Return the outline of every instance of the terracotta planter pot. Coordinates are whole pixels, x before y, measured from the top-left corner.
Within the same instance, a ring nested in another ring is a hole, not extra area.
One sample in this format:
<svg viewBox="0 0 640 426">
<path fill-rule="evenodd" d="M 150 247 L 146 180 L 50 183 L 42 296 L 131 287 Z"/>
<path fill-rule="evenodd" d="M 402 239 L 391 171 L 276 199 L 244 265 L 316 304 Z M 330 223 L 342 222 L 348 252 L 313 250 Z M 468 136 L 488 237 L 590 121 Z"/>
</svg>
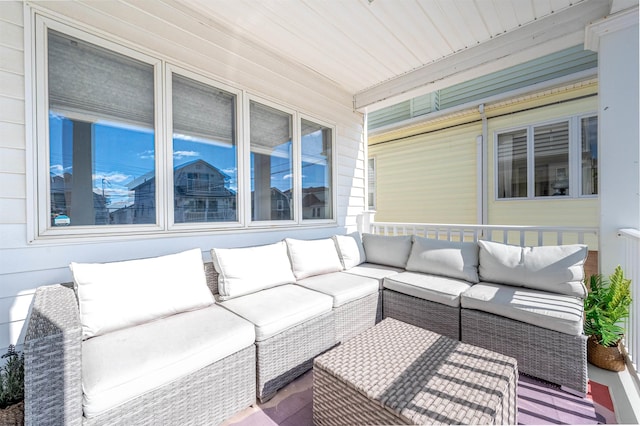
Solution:
<svg viewBox="0 0 640 426">
<path fill-rule="evenodd" d="M 620 341 L 616 346 L 608 347 L 599 344 L 594 336 L 589 336 L 587 344 L 587 357 L 589 362 L 594 365 L 601 368 L 612 371 L 623 371 L 625 368 L 625 363 L 624 356 L 620 349 Z"/>
</svg>

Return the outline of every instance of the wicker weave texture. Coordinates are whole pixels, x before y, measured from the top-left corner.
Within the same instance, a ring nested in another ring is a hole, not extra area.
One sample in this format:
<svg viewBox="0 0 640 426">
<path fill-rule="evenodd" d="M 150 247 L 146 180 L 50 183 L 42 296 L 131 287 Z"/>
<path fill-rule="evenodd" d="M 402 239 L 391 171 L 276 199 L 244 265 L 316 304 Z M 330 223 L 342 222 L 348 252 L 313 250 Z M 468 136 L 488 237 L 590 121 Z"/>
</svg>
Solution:
<svg viewBox="0 0 640 426">
<path fill-rule="evenodd" d="M 468 343 L 486 348 L 516 358 L 521 372 L 570 388 L 584 394 L 587 392 L 587 354 L 586 349 L 587 337 L 583 335 L 574 336 L 484 312 L 468 309 L 462 309 L 462 341 Z"/>
<path fill-rule="evenodd" d="M 429 301 L 387 289 L 383 290 L 383 318 L 393 318 L 409 324 L 415 325 L 452 338 L 458 340 L 460 339 L 460 308 L 447 306 L 439 303 Z"/>
<path fill-rule="evenodd" d="M 517 413 L 517 361 L 513 358 L 475 346 L 466 344 L 415 326 L 389 318 L 358 336 L 320 356 L 314 361 L 314 393 L 313 397 L 314 423 L 319 425 L 345 424 L 515 424 Z"/>
<path fill-rule="evenodd" d="M 204 265 L 205 274 L 208 287 L 216 299 L 217 301 L 219 296 L 218 283 L 218 275 L 219 275 L 215 269 L 213 262 L 205 262 Z"/>
<path fill-rule="evenodd" d="M 252 345 L 219 361 L 126 403 L 95 418 L 85 419 L 83 424 L 87 426 L 100 425 L 217 425 L 237 412 L 255 403 L 255 346 Z"/>
<path fill-rule="evenodd" d="M 378 290 L 375 293 L 345 304 L 334 309 L 336 329 L 336 336 L 337 342 L 343 342 L 359 334 L 365 330 L 373 326 L 378 322 L 379 300 L 381 296 Z"/>
<path fill-rule="evenodd" d="M 80 425 L 82 421 L 81 348 L 82 335 L 77 304 L 73 289 L 59 285 L 37 288 L 24 344 L 25 368 L 25 425 Z"/>
<path fill-rule="evenodd" d="M 270 338 L 263 341 L 256 342 L 257 352 L 257 395 L 261 402 L 265 402 L 272 398 L 278 390 L 305 372 L 312 368 L 314 358 L 336 344 L 335 329 L 335 319 L 333 311 L 307 321 Z"/>
</svg>

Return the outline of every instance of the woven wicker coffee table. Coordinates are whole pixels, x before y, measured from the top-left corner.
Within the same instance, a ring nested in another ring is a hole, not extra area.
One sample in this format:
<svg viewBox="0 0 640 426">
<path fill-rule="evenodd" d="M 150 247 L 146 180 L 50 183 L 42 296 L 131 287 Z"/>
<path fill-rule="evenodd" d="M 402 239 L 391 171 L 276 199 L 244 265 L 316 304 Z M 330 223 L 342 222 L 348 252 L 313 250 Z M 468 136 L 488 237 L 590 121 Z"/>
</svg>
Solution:
<svg viewBox="0 0 640 426">
<path fill-rule="evenodd" d="M 517 406 L 517 361 L 513 358 L 451 339 L 421 328 L 389 318 L 356 337 L 318 357 L 314 360 L 313 419 L 316 425 L 408 424 L 516 424 Z"/>
</svg>

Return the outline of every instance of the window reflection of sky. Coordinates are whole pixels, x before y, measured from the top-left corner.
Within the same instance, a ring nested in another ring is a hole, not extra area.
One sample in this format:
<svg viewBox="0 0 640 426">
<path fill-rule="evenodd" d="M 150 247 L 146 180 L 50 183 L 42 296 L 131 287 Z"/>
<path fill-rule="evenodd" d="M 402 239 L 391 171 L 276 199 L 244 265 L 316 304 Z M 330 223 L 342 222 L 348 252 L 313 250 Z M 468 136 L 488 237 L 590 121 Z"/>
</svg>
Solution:
<svg viewBox="0 0 640 426">
<path fill-rule="evenodd" d="M 101 122 L 93 124 L 92 171 L 94 192 L 107 195 L 109 209 L 124 207 L 133 203 L 133 192 L 130 184 L 137 179 L 146 175 L 153 176 L 155 168 L 155 137 L 153 129 L 119 123 Z M 229 177 L 228 188 L 238 192 L 238 170 L 236 162 L 237 150 L 235 145 L 183 135 L 174 135 L 173 146 L 173 167 L 179 166 L 197 159 L 202 159 L 220 170 Z M 66 173 L 72 174 L 72 120 L 51 112 L 49 121 L 50 139 L 50 172 L 52 176 L 61 176 Z M 302 147 L 302 179 L 304 188 L 317 187 L 329 187 L 327 168 L 328 161 L 327 154 L 323 153 L 322 132 L 317 131 L 303 136 Z M 277 147 L 272 153 L 271 176 L 271 185 L 283 191 L 290 190 L 293 185 L 293 175 L 291 153 L 291 141 Z M 253 170 L 253 154 L 250 164 Z M 251 191 L 255 187 L 251 181 Z"/>
</svg>

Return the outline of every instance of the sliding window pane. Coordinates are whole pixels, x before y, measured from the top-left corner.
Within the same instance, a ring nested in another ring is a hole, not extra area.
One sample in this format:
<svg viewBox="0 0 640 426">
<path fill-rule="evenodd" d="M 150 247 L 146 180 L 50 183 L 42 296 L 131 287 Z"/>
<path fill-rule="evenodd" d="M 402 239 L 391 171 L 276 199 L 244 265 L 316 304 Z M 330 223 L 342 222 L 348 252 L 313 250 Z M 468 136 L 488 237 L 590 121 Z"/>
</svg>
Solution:
<svg viewBox="0 0 640 426">
<path fill-rule="evenodd" d="M 301 148 L 302 156 L 302 197 L 303 219 L 333 219 L 332 194 L 332 129 L 323 126 L 303 119 L 301 120 L 302 128 Z"/>
<path fill-rule="evenodd" d="M 569 175 L 569 122 L 563 122 L 534 128 L 535 197 L 554 196 L 566 196 L 570 194 Z"/>
<path fill-rule="evenodd" d="M 173 128 L 174 221 L 176 223 L 219 222 L 228 222 L 237 221 L 237 168 L 236 119 L 235 115 L 236 101 L 235 95 L 185 77 L 174 74 L 172 78 Z"/>
<path fill-rule="evenodd" d="M 527 197 L 527 131 L 526 129 L 498 135 L 498 198 L 514 198 Z"/>
<path fill-rule="evenodd" d="M 594 195 L 598 194 L 598 180 L 597 169 L 598 161 L 597 138 L 597 117 L 582 118 L 581 122 L 581 177 L 582 182 L 581 185 L 582 195 Z"/>
<path fill-rule="evenodd" d="M 155 141 L 154 122 L 154 71 L 153 66 L 78 39 L 49 30 L 48 37 L 49 150 L 50 184 L 50 213 L 52 226 L 84 226 L 156 223 Z"/>
<path fill-rule="evenodd" d="M 251 101 L 250 106 L 251 196 L 251 221 L 267 221 L 292 220 L 294 216 L 292 200 L 293 178 L 292 131 L 292 116 L 282 111 Z"/>
</svg>

